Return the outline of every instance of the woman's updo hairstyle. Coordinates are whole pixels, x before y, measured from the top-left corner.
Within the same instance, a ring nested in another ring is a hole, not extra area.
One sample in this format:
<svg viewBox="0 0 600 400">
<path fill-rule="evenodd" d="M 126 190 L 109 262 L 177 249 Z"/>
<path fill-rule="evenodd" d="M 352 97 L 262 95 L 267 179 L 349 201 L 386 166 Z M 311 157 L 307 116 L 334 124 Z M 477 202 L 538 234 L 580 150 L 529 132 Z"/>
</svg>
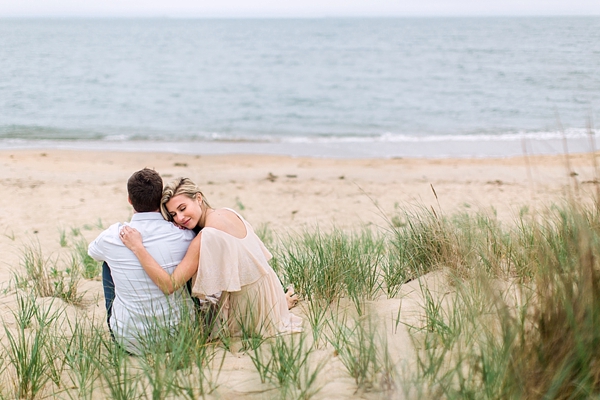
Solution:
<svg viewBox="0 0 600 400">
<path fill-rule="evenodd" d="M 202 198 L 202 205 L 206 208 L 211 208 L 205 197 L 196 184 L 187 178 L 178 178 L 165 186 L 163 190 L 160 209 L 161 213 L 166 220 L 173 222 L 173 218 L 168 211 L 165 204 L 173 197 L 183 194 L 192 199 L 196 199 L 198 194 L 200 194 Z"/>
</svg>

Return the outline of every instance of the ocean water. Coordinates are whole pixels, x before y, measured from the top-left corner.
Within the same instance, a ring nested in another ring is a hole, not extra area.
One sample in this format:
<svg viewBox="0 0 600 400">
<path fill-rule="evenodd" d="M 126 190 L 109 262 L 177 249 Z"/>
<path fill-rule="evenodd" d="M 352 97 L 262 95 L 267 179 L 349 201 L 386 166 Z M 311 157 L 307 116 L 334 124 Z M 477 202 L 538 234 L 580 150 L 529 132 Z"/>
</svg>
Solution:
<svg viewBox="0 0 600 400">
<path fill-rule="evenodd" d="M 284 154 L 335 157 L 478 157 L 563 152 L 590 151 L 594 120 L 600 121 L 600 17 L 479 18 L 299 19 L 0 19 L 0 148 L 91 148 L 134 151 L 151 150 L 202 154 L 219 153 Z"/>
</svg>

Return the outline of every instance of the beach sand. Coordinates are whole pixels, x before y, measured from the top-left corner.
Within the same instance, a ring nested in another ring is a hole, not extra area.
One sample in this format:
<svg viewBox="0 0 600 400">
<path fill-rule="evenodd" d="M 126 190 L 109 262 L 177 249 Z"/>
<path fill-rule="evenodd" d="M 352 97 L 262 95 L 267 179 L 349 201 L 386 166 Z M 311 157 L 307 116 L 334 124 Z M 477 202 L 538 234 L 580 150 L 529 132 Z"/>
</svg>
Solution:
<svg viewBox="0 0 600 400">
<path fill-rule="evenodd" d="M 277 235 L 293 234 L 317 227 L 328 230 L 335 226 L 345 230 L 357 230 L 364 226 L 385 228 L 393 216 L 403 217 L 404 211 L 431 208 L 448 215 L 457 212 L 478 212 L 495 213 L 502 222 L 510 223 L 524 208 L 539 209 L 574 196 L 585 196 L 596 190 L 593 160 L 590 154 L 573 155 L 567 163 L 565 156 L 546 156 L 493 159 L 376 159 L 342 160 L 243 155 L 213 156 L 196 156 L 159 153 L 107 152 L 46 150 L 0 151 L 0 250 L 2 257 L 0 272 L 1 292 L 2 318 L 9 322 L 16 306 L 14 292 L 9 285 L 13 272 L 19 269 L 21 253 L 24 246 L 39 242 L 45 256 L 59 257 L 68 251 L 60 246 L 61 231 L 71 235 L 78 233 L 88 243 L 112 223 L 129 220 L 133 211 L 127 202 L 126 181 L 133 172 L 144 167 L 155 168 L 166 181 L 183 175 L 197 182 L 213 207 L 230 207 L 239 211 L 256 228 L 266 225 Z M 269 398 L 269 392 L 263 393 L 252 363 L 242 355 L 229 355 L 220 378 L 219 394 L 224 398 L 245 395 L 256 398 Z M 412 281 L 405 286 L 397 299 L 375 301 L 372 307 L 383 320 L 396 314 L 402 298 L 403 318 L 419 318 L 420 298 Z M 354 381 L 344 373 L 339 361 L 333 359 L 325 369 L 323 387 L 315 398 L 348 398 L 356 393 Z M 85 304 L 75 312 L 105 318 L 101 283 L 97 280 L 83 280 L 79 289 L 85 292 Z M 398 363 L 410 359 L 411 343 L 406 330 L 402 328 L 387 335 L 391 350 Z M 429 279 L 443 282 L 443 276 L 434 273 Z M 365 393 L 366 398 L 379 398 L 381 394 Z M 322 349 L 322 357 L 330 356 L 331 349 Z"/>
</svg>

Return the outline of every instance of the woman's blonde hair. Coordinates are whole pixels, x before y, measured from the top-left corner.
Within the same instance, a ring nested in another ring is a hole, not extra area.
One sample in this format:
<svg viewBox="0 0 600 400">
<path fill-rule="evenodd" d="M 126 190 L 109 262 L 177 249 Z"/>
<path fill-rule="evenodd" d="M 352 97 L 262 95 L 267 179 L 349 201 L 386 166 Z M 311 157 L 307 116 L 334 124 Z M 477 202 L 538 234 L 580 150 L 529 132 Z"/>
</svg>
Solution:
<svg viewBox="0 0 600 400">
<path fill-rule="evenodd" d="M 200 194 L 202 198 L 202 204 L 207 208 L 211 208 L 205 197 L 196 184 L 188 178 L 178 178 L 165 186 L 163 190 L 160 207 L 161 213 L 165 219 L 172 222 L 173 218 L 170 214 L 166 207 L 166 203 L 172 198 L 178 195 L 184 194 L 191 199 L 197 199 L 197 195 Z"/>
</svg>

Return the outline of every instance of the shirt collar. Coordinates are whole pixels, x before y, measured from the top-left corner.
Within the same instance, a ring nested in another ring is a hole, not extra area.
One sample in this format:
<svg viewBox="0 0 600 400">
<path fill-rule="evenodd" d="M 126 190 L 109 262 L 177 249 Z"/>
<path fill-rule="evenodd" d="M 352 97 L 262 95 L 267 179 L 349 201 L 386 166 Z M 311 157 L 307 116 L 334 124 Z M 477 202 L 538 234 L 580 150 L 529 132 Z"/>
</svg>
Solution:
<svg viewBox="0 0 600 400">
<path fill-rule="evenodd" d="M 132 223 L 133 221 L 154 220 L 164 220 L 160 212 L 144 212 L 140 213 L 134 213 L 131 219 Z"/>
</svg>

